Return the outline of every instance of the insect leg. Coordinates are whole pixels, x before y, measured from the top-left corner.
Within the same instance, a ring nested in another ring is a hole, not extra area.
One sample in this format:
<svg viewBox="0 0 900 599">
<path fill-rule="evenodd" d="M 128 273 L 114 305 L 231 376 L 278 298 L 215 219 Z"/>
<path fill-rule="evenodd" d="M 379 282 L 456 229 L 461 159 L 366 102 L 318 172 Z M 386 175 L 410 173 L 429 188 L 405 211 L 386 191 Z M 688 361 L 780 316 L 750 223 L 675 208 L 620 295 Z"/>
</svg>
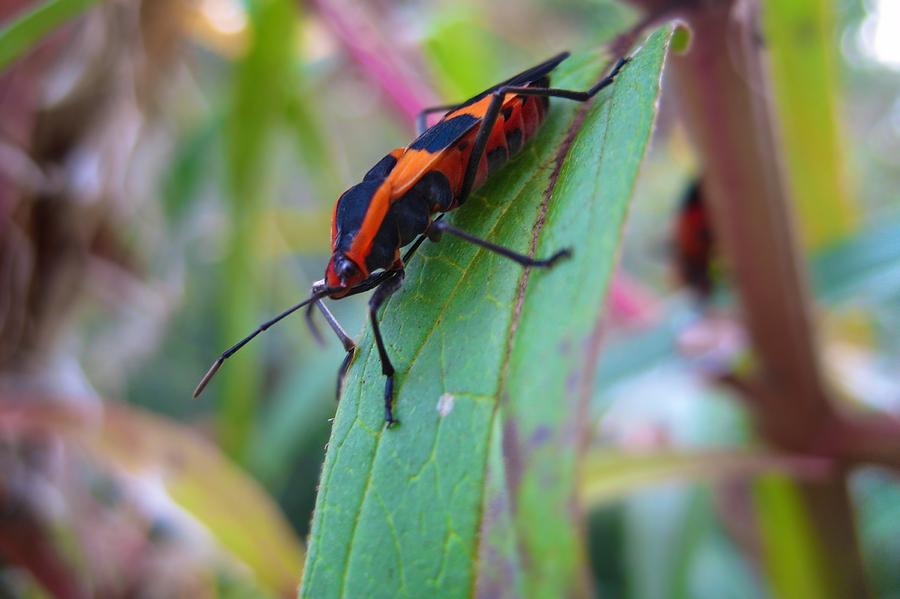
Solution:
<svg viewBox="0 0 900 599">
<path fill-rule="evenodd" d="M 500 88 L 492 93 L 491 102 L 482 120 L 475 138 L 461 188 L 457 198 L 460 205 L 467 199 L 472 189 L 481 159 L 486 149 L 487 143 L 496 122 L 506 94 L 505 88 Z"/>
<path fill-rule="evenodd" d="M 524 266 L 539 267 L 543 267 L 548 268 L 554 266 L 561 259 L 571 257 L 571 250 L 567 248 L 557 252 L 550 257 L 545 259 L 536 259 L 529 256 L 518 253 L 508 248 L 477 237 L 471 234 L 442 221 L 440 222 L 436 221 L 432 225 L 439 232 L 445 232 L 460 238 L 510 259 Z"/>
<path fill-rule="evenodd" d="M 347 353 L 339 369 L 337 378 L 336 397 L 339 401 L 344 379 L 356 353 L 357 345 L 349 335 L 345 332 L 340 324 L 322 300 L 318 300 L 314 303 L 322 313 L 329 325 L 341 342 L 344 349 Z"/>
<path fill-rule="evenodd" d="M 608 75 L 603 78 L 590 88 L 585 91 L 570 90 L 555 88 L 521 87 L 509 87 L 503 88 L 506 92 L 521 95 L 552 97 L 558 97 L 582 102 L 590 99 L 600 91 L 614 82 L 615 78 L 631 58 L 625 57 L 621 57 L 615 64 Z"/>
<path fill-rule="evenodd" d="M 623 57 L 617 61 L 608 75 L 599 81 L 587 91 L 580 91 L 550 88 L 524 87 L 506 85 L 497 88 L 492 94 L 492 100 L 482 120 L 475 138 L 458 199 L 459 204 L 463 204 L 471 192 L 477 173 L 481 159 L 486 149 L 487 143 L 495 125 L 501 108 L 507 94 L 552 97 L 559 97 L 579 101 L 585 101 L 591 98 L 604 88 L 612 84 L 615 78 L 630 58 Z"/>
<path fill-rule="evenodd" d="M 337 320 L 320 299 L 315 304 L 322 312 L 332 329 L 341 341 L 347 354 L 342 363 L 338 372 L 337 395 L 339 399 L 344 380 L 355 355 L 356 345 L 343 329 Z M 344 298 L 368 291 L 381 285 L 391 278 L 398 278 L 402 280 L 402 271 L 384 271 L 371 276 L 350 291 Z M 428 236 L 421 234 L 405 253 L 402 260 L 405 265 Z M 318 332 L 312 320 L 311 312 L 307 311 L 307 320 L 314 335 L 318 336 Z M 434 222 L 440 222 L 444 214 L 437 216 Z M 379 306 L 387 297 L 379 301 Z"/>
<path fill-rule="evenodd" d="M 316 303 L 320 303 L 319 301 L 308 304 L 305 313 L 305 319 L 307 326 L 318 345 L 324 346 L 325 342 L 315 323 L 313 308 Z M 312 287 L 312 292 L 315 293 L 323 291 L 326 287 L 324 279 L 315 282 Z"/>
<path fill-rule="evenodd" d="M 448 112 L 457 108 L 461 105 L 459 104 L 449 104 L 445 105 L 427 107 L 421 110 L 418 114 L 416 120 L 416 127 L 417 135 L 420 135 L 428 128 L 426 119 L 428 114 L 439 112 Z"/>
<path fill-rule="evenodd" d="M 384 393 L 384 413 L 386 422 L 389 427 L 396 422 L 393 416 L 392 403 L 393 405 L 394 368 L 385 348 L 377 317 L 378 310 L 389 297 L 400 288 L 404 275 L 402 270 L 394 272 L 395 276 L 386 279 L 375 291 L 369 301 L 369 314 L 382 367 L 382 372 L 386 378 Z"/>
</svg>

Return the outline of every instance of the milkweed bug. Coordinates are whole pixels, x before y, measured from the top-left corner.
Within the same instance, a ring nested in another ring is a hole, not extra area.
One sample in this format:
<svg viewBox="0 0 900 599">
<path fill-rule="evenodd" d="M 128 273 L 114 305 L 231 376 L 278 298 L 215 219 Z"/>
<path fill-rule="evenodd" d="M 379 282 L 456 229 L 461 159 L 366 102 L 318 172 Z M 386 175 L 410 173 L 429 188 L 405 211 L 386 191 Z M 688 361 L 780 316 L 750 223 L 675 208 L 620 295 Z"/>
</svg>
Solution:
<svg viewBox="0 0 900 599">
<path fill-rule="evenodd" d="M 321 300 L 325 298 L 339 299 L 374 289 L 368 311 L 385 380 L 384 395 L 384 417 L 388 426 L 393 425 L 394 368 L 384 343 L 377 316 L 380 306 L 402 286 L 405 265 L 426 238 L 437 241 L 444 232 L 508 258 L 524 266 L 548 268 L 572 253 L 566 248 L 545 259 L 536 259 L 467 233 L 442 220 L 444 214 L 461 206 L 475 189 L 502 166 L 532 138 L 548 112 L 551 96 L 584 103 L 611 84 L 629 59 L 621 57 L 606 76 L 584 92 L 550 87 L 549 74 L 570 55 L 565 51 L 461 103 L 423 109 L 417 119 L 418 136 L 409 146 L 391 151 L 366 173 L 362 181 L 344 192 L 336 201 L 332 221 L 332 253 L 323 279 L 314 284 L 309 297 L 259 326 L 255 331 L 223 353 L 209 369 L 194 391 L 194 398 L 200 394 L 225 360 L 262 332 L 295 311 L 307 306 L 307 321 L 317 338 L 312 309 L 319 309 L 347 352 L 338 372 L 338 394 L 357 347 Z M 428 113 L 445 112 L 437 124 L 425 128 Z M 402 257 L 399 249 L 412 244 Z"/>
<path fill-rule="evenodd" d="M 701 181 L 699 178 L 690 183 L 680 202 L 676 216 L 674 235 L 674 264 L 682 283 L 694 292 L 701 302 L 705 302 L 711 297 L 713 286 L 714 239 L 707 206 L 705 202 Z"/>
</svg>

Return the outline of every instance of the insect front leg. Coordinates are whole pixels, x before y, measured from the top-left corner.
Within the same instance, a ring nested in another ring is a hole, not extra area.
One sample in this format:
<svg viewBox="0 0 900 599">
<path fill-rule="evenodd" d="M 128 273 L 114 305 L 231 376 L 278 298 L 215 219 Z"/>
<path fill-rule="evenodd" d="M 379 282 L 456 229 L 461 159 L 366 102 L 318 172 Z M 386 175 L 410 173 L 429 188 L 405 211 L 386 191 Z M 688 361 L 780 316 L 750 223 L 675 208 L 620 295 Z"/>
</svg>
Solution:
<svg viewBox="0 0 900 599">
<path fill-rule="evenodd" d="M 336 391 L 336 399 L 339 400 L 345 376 L 356 354 L 357 345 L 345 331 L 333 314 L 324 303 L 320 297 L 309 305 L 306 312 L 306 323 L 317 342 L 325 344 L 314 322 L 312 308 L 317 307 L 322 313 L 330 327 L 342 344 L 347 353 L 338 371 Z M 313 286 L 313 294 L 320 293 L 326 288 L 323 280 L 316 282 Z"/>
<path fill-rule="evenodd" d="M 328 308 L 321 300 L 317 300 L 315 304 L 322 313 L 331 328 L 341 342 L 346 353 L 346 355 L 338 371 L 336 391 L 336 399 L 340 399 L 341 392 L 346 374 L 356 354 L 357 345 L 349 335 L 344 330 L 340 324 Z"/>
<path fill-rule="evenodd" d="M 369 314 L 382 367 L 382 372 L 386 378 L 384 392 L 384 416 L 388 427 L 397 422 L 393 416 L 394 368 L 385 347 L 377 318 L 379 309 L 387 299 L 401 287 L 404 275 L 403 270 L 397 270 L 394 275 L 383 282 L 375 291 L 369 301 Z"/>
</svg>

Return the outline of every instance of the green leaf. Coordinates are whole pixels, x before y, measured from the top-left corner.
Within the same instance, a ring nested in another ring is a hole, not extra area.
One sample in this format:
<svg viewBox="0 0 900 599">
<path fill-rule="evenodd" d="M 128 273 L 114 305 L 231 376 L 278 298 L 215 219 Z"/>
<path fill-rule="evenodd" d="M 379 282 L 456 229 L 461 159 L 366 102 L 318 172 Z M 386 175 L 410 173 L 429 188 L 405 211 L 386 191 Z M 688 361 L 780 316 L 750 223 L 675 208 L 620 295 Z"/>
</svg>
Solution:
<svg viewBox="0 0 900 599">
<path fill-rule="evenodd" d="M 512 491 L 517 506 L 516 523 L 524 556 L 537 556 L 525 571 L 529 597 L 557 597 L 570 594 L 579 579 L 583 561 L 580 523 L 571 507 L 575 490 L 578 453 L 587 430 L 587 405 L 593 388 L 594 368 L 600 341 L 600 311 L 617 254 L 622 225 L 653 123 L 659 89 L 659 78 L 671 33 L 671 28 L 653 35 L 618 80 L 608 102 L 596 102 L 586 113 L 583 129 L 578 133 L 562 166 L 544 218 L 544 227 L 537 244 L 537 253 L 542 255 L 567 244 L 575 244 L 576 260 L 546 277 L 537 272 L 527 283 L 500 399 L 504 402 L 504 430 L 510 432 L 504 443 L 511 464 L 521 464 L 521 470 L 511 472 L 509 478 L 519 483 Z"/>
<path fill-rule="evenodd" d="M 47 0 L 11 20 L 0 28 L 0 70 L 4 69 L 14 61 L 38 44 L 46 35 L 67 21 L 77 16 L 95 4 L 99 0 Z"/>
<path fill-rule="evenodd" d="M 814 531 L 808 508 L 795 483 L 787 477 L 780 475 L 770 475 L 756 480 L 753 491 L 757 516 L 761 532 L 763 555 L 772 592 L 775 597 L 820 598 L 839 597 L 840 593 L 836 587 L 828 587 L 828 577 L 823 569 L 825 561 L 821 552 L 824 548 L 819 544 L 818 534 Z"/>
<path fill-rule="evenodd" d="M 524 271 L 504 258 L 451 238 L 425 246 L 411 263 L 403 290 L 389 303 L 380 322 L 397 372 L 396 414 L 403 424 L 389 431 L 383 427 L 382 393 L 384 380 L 370 334 L 362 341 L 358 361 L 352 366 L 331 436 L 314 517 L 302 597 L 466 597 L 492 594 L 493 566 L 477 558 L 494 554 L 518 570 L 527 596 L 565 596 L 580 576 L 562 577 L 583 567 L 576 522 L 571 518 L 577 439 L 587 421 L 579 417 L 582 392 L 586 400 L 592 379 L 590 352 L 583 351 L 595 330 L 609 273 L 615 260 L 624 213 L 651 130 L 671 26 L 654 32 L 614 84 L 587 107 L 554 99 L 549 119 L 523 152 L 451 218 L 458 227 L 518 251 L 545 255 L 574 244 L 574 258 L 551 271 Z M 610 57 L 583 53 L 565 62 L 554 74 L 554 86 L 582 89 L 597 79 Z M 550 571 L 538 564 L 553 562 Z"/>
<path fill-rule="evenodd" d="M 482 12 L 460 2 L 435 15 L 432 26 L 424 42 L 424 50 L 441 91 L 448 97 L 468 97 L 493 84 L 490 78 L 496 75 L 499 67 L 497 58 L 505 53 L 497 37 L 484 26 Z"/>
</svg>

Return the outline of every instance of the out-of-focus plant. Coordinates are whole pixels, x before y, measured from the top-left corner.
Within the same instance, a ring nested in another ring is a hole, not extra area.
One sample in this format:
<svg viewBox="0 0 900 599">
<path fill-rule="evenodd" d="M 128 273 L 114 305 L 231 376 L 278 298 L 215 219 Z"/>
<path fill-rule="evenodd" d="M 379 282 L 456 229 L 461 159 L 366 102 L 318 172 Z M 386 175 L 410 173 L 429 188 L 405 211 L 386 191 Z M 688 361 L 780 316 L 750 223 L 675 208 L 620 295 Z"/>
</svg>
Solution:
<svg viewBox="0 0 900 599">
<path fill-rule="evenodd" d="M 824 373 L 803 262 L 798 246 L 784 164 L 768 95 L 770 82 L 759 38 L 759 6 L 752 2 L 685 7 L 683 13 L 696 34 L 692 51 L 673 62 L 673 77 L 682 113 L 700 157 L 704 187 L 713 217 L 715 238 L 731 268 L 755 362 L 749 372 L 726 376 L 751 405 L 762 439 L 779 449 L 835 459 L 841 466 L 833 475 L 819 481 L 795 481 L 785 477 L 763 477 L 756 482 L 755 493 L 765 561 L 773 590 L 782 596 L 865 596 L 866 582 L 848 493 L 847 466 L 865 461 L 896 466 L 900 451 L 896 441 L 900 420 L 862 413 L 848 413 L 839 407 Z M 665 10 L 672 5 L 666 2 L 639 2 L 653 10 Z M 793 165 L 804 161 L 793 148 Z M 815 228 L 817 236 L 826 234 L 822 228 Z M 839 211 L 840 197 L 831 212 Z"/>
<path fill-rule="evenodd" d="M 295 3 L 285 0 L 250 2 L 247 46 L 236 67 L 231 101 L 226 119 L 226 184 L 229 197 L 229 237 L 226 242 L 225 277 L 219 293 L 229 300 L 220 304 L 223 338 L 221 344 L 226 347 L 252 329 L 258 319 L 259 247 L 261 217 L 266 200 L 272 191 L 267 154 L 273 126 L 282 114 L 287 100 L 290 77 L 297 18 Z M 223 373 L 221 406 L 218 412 L 218 434 L 222 444 L 230 454 L 240 459 L 245 451 L 255 417 L 255 396 L 260 384 L 260 374 L 257 348 L 249 347 L 243 358 Z"/>
<path fill-rule="evenodd" d="M 186 400 L 208 359 L 319 279 L 334 197 L 388 148 L 405 144 L 421 105 L 457 100 L 557 50 L 595 47 L 636 20 L 640 24 L 610 46 L 623 53 L 647 24 L 680 14 L 694 27 L 693 47 L 667 67 L 654 137 L 634 194 L 622 249 L 615 248 L 626 197 L 616 176 L 586 176 L 611 160 L 586 141 L 621 121 L 634 91 L 626 79 L 586 111 L 553 100 L 559 122 L 470 206 L 452 216 L 476 231 L 509 206 L 493 236 L 536 251 L 573 242 L 567 209 L 604 216 L 576 247 L 576 267 L 601 254 L 576 290 L 564 271 L 527 274 L 528 285 L 511 289 L 522 272 L 447 241 L 428 249 L 411 265 L 409 285 L 383 316 L 392 352 L 408 363 L 397 409 L 410 411 L 399 430 L 383 433 L 377 417 L 379 372 L 365 351 L 358 358 L 328 446 L 304 593 L 408 592 L 431 586 L 433 594 L 557 596 L 567 588 L 580 596 L 685 597 L 840 596 L 845 588 L 891 598 L 900 586 L 895 441 L 898 265 L 896 80 L 872 59 L 884 50 L 890 2 L 661 1 L 645 16 L 615 1 L 422 3 L 319 0 L 301 5 L 283 0 L 164 2 L 14 1 L 0 5 L 0 430 L 0 501 L 6 509 L 0 527 L 0 591 L 23 594 L 38 586 L 60 596 L 150 593 L 198 596 L 294 595 L 304 553 L 276 506 L 235 466 L 196 435 L 210 434 L 275 497 L 296 532 L 307 533 L 332 416 L 337 343 L 320 353 L 297 322 L 285 324 L 230 365 L 204 402 Z M 701 169 L 712 179 L 716 237 L 725 255 L 721 293 L 700 311 L 682 294 L 670 294 L 665 258 L 672 201 Z M 558 127 L 574 113 L 586 117 L 553 188 Z M 452 265 L 471 259 L 471 268 L 436 326 L 428 319 L 443 282 L 459 279 Z M 333 305 L 351 334 L 364 331 L 360 300 Z M 97 397 L 127 400 L 195 423 L 192 430 Z M 535 247 L 530 242 L 534 204 L 550 188 L 550 203 Z M 565 325 L 595 342 L 573 350 L 555 337 Z M 516 331 L 476 345 L 467 337 L 515 321 Z M 560 78 L 588 78 L 603 62 L 583 59 Z M 624 275 L 612 280 L 605 307 L 598 302 L 614 254 Z M 467 293 L 472 280 L 507 293 Z M 524 165 L 537 165 L 528 181 L 516 195 Z M 617 155 L 640 154 L 622 142 Z M 806 258 L 813 285 L 805 291 Z"/>
<path fill-rule="evenodd" d="M 0 514 L 0 553 L 3 593 L 39 588 L 57 597 L 124 596 L 215 596 L 232 588 L 259 595 L 291 595 L 304 551 L 273 503 L 246 475 L 228 462 L 217 450 L 182 428 L 122 406 L 103 402 L 84 375 L 69 338 L 85 296 L 107 301 L 106 328 L 116 327 L 117 301 L 139 298 L 146 272 L 135 241 L 128 236 L 128 218 L 139 202 L 126 183 L 129 161 L 140 152 L 141 134 L 155 127 L 155 102 L 178 55 L 182 8 L 180 2 L 109 3 L 62 27 L 44 40 L 41 35 L 88 4 L 71 2 L 21 3 L 0 17 L 7 20 L 0 34 L 4 57 L 13 46 L 23 57 L 0 74 L 3 151 L 0 155 L 0 269 L 3 308 L 0 317 Z M 109 369 L 124 368 L 129 352 L 120 347 L 104 360 Z"/>
<path fill-rule="evenodd" d="M 95 4 L 99 0 L 49 0 L 42 2 L 29 3 L 21 2 L 11 2 L 8 6 L 9 13 L 0 16 L 8 20 L 0 29 L 0 69 L 4 68 L 40 42 L 52 31 Z M 14 14 L 15 18 L 9 18 Z M 22 12 L 16 14 L 17 10 Z"/>
<path fill-rule="evenodd" d="M 800 232 L 808 248 L 819 248 L 835 242 L 848 235 L 855 225 L 855 213 L 850 199 L 843 136 L 839 119 L 839 104 L 835 93 L 837 82 L 837 49 L 832 42 L 835 26 L 834 3 L 824 0 L 801 2 L 763 1 L 760 40 L 769 50 L 775 105 L 787 169 L 787 183 L 797 210 Z"/>
</svg>

